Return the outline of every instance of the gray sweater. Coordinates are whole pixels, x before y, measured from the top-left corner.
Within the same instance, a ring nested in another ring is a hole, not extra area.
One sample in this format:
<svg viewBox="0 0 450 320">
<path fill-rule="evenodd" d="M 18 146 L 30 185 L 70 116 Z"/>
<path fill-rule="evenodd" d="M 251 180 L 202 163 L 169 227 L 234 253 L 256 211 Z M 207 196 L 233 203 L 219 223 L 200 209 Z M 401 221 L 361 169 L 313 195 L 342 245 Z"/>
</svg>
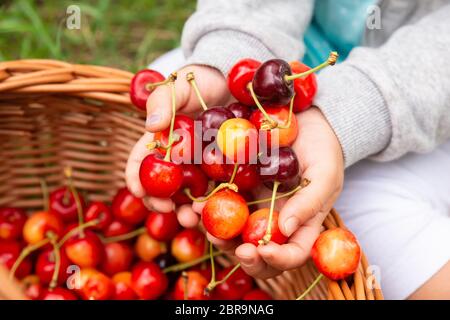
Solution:
<svg viewBox="0 0 450 320">
<path fill-rule="evenodd" d="M 363 158 L 371 157 L 376 160 L 387 161 L 398 158 L 408 152 L 428 152 L 450 137 L 450 0 L 380 0 L 382 30 L 366 30 L 363 46 L 354 49 L 345 62 L 334 67 L 325 69 L 318 77 L 319 90 L 314 103 L 321 109 L 334 130 L 342 146 L 347 167 Z M 302 36 L 311 19 L 314 0 L 199 0 L 196 11 L 186 23 L 182 38 L 182 48 L 189 63 L 203 64 L 215 67 L 226 75 L 233 64 L 241 58 L 251 57 L 262 61 L 276 57 L 287 60 L 300 59 L 304 53 Z"/>
</svg>

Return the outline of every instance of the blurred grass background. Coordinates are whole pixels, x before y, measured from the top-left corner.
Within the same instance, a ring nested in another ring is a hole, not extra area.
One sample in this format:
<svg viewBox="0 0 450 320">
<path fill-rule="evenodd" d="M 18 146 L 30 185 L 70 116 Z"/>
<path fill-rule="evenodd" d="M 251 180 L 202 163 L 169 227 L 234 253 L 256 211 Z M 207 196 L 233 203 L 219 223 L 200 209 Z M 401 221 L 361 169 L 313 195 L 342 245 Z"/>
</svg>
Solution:
<svg viewBox="0 0 450 320">
<path fill-rule="evenodd" d="M 165 52 L 179 45 L 180 35 L 185 21 L 195 8 L 196 0 L 81 0 L 77 1 L 55 0 L 0 0 L 0 60 L 6 60 L 30 58 L 43 58 L 58 59 L 70 62 L 104 65 L 134 71 L 140 69 Z M 66 10 L 69 5 L 78 5 L 81 10 L 81 30 L 70 30 L 66 28 Z"/>
</svg>

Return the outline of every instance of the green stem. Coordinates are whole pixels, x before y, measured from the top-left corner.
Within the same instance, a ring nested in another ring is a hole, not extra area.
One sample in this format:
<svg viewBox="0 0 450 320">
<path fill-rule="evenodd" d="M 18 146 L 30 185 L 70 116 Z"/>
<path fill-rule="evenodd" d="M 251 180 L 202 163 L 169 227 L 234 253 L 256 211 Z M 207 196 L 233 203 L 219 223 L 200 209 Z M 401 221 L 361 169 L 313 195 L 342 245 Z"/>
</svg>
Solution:
<svg viewBox="0 0 450 320">
<path fill-rule="evenodd" d="M 269 124 L 269 126 L 270 128 L 267 129 L 271 129 L 276 128 L 278 125 L 276 121 L 270 117 L 261 104 L 258 99 L 253 89 L 252 83 L 250 82 L 249 81 L 248 88 L 250 93 L 257 107 L 261 112 Z"/>
<path fill-rule="evenodd" d="M 60 247 L 70 238 L 80 231 L 79 229 L 84 229 L 97 225 L 99 222 L 100 221 L 96 219 L 79 225 L 65 234 L 63 238 L 59 241 L 57 245 Z"/>
<path fill-rule="evenodd" d="M 289 110 L 288 120 L 285 124 L 281 125 L 278 125 L 278 128 L 281 129 L 286 129 L 290 128 L 292 119 L 293 111 L 293 107 L 295 95 L 295 91 L 292 98 L 291 98 Z"/>
<path fill-rule="evenodd" d="M 11 279 L 13 278 L 18 268 L 27 256 L 36 250 L 42 247 L 50 242 L 50 239 L 46 238 L 32 245 L 29 245 L 22 250 L 19 256 L 13 265 L 11 269 L 9 274 Z"/>
<path fill-rule="evenodd" d="M 295 300 L 303 300 L 309 293 L 322 279 L 324 277 L 323 274 L 319 274 L 318 276 L 310 286 Z"/>
<path fill-rule="evenodd" d="M 195 202 L 204 202 L 211 198 L 214 194 L 223 189 L 227 188 L 232 190 L 236 192 L 238 192 L 238 188 L 236 184 L 232 183 L 220 183 L 217 187 L 210 192 L 206 197 L 200 198 L 193 197 L 188 188 L 184 188 L 184 192 L 188 197 L 188 198 Z"/>
<path fill-rule="evenodd" d="M 147 83 L 145 86 L 145 88 L 149 91 L 153 91 L 156 87 L 167 84 L 168 83 L 171 81 L 171 76 L 169 76 L 169 77 L 162 81 L 153 83 Z"/>
<path fill-rule="evenodd" d="M 183 282 L 184 292 L 184 300 L 188 300 L 188 275 L 184 270 L 182 273 Z"/>
<path fill-rule="evenodd" d="M 327 60 L 321 64 L 305 72 L 297 74 L 287 75 L 285 77 L 285 81 L 289 82 L 290 81 L 303 77 L 305 77 L 322 69 L 328 66 L 333 65 L 335 64 L 339 56 L 337 52 L 331 52 Z"/>
<path fill-rule="evenodd" d="M 266 231 L 266 233 L 262 239 L 257 242 L 261 244 L 265 245 L 269 243 L 271 239 L 272 235 L 272 228 L 273 214 L 275 202 L 276 195 L 280 182 L 276 181 L 274 183 L 272 194 L 270 209 L 269 214 L 268 223 Z"/>
<path fill-rule="evenodd" d="M 195 77 L 193 72 L 189 72 L 186 76 L 187 81 L 190 83 L 193 88 L 200 103 L 200 104 L 205 112 L 208 108 L 200 92 L 196 82 L 195 79 Z"/>
<path fill-rule="evenodd" d="M 176 96 L 174 80 L 170 82 L 171 91 L 172 103 L 172 116 L 171 120 L 170 127 L 168 142 L 168 146 L 165 157 L 164 158 L 165 161 L 170 161 L 171 157 L 171 152 L 173 140 L 173 135 L 175 118 L 176 114 Z"/>
<path fill-rule="evenodd" d="M 235 265 L 233 269 L 222 279 L 218 281 L 211 281 L 206 288 L 206 291 L 209 293 L 213 291 L 215 287 L 227 281 L 236 271 L 238 269 L 242 266 L 241 265 L 239 262 L 237 265 Z"/>
<path fill-rule="evenodd" d="M 236 163 L 235 162 L 233 172 L 231 177 L 229 181 L 229 184 L 232 184 L 233 183 L 237 173 L 239 166 L 239 165 L 240 164 Z"/>
<path fill-rule="evenodd" d="M 78 193 L 73 183 L 72 176 L 72 170 L 69 166 L 65 168 L 65 173 L 67 180 L 67 184 L 74 198 L 76 205 L 77 209 L 78 221 L 78 225 L 83 225 L 84 221 L 82 204 Z M 80 238 L 84 237 L 84 230 L 80 228 L 79 233 Z"/>
<path fill-rule="evenodd" d="M 194 260 L 187 262 L 173 265 L 168 267 L 164 269 L 163 270 L 164 273 L 174 272 L 178 272 L 186 269 L 201 263 L 210 259 L 210 256 L 211 255 L 207 254 L 203 256 Z M 222 255 L 223 253 L 219 251 L 216 251 L 212 254 L 214 257 Z"/>
<path fill-rule="evenodd" d="M 295 188 L 294 189 L 287 192 L 279 195 L 275 197 L 275 200 L 277 200 L 282 198 L 287 197 L 293 194 L 307 186 L 311 182 L 307 179 L 303 179 L 300 185 Z M 267 202 L 272 201 L 272 198 L 270 196 L 269 198 L 265 198 L 249 202 L 247 202 L 247 204 L 248 206 L 258 204 Z"/>
<path fill-rule="evenodd" d="M 109 243 L 122 241 L 131 239 L 140 235 L 146 232 L 146 228 L 145 227 L 141 227 L 141 228 L 135 230 L 128 233 L 116 236 L 105 238 L 104 238 L 101 240 L 105 243 Z"/>
<path fill-rule="evenodd" d="M 61 263 L 60 248 L 57 242 L 57 239 L 55 235 L 51 235 L 49 238 L 51 243 L 53 247 L 54 261 L 54 270 L 51 281 L 49 285 L 49 289 L 53 289 L 57 286 L 58 282 L 58 279 L 60 268 Z"/>
</svg>

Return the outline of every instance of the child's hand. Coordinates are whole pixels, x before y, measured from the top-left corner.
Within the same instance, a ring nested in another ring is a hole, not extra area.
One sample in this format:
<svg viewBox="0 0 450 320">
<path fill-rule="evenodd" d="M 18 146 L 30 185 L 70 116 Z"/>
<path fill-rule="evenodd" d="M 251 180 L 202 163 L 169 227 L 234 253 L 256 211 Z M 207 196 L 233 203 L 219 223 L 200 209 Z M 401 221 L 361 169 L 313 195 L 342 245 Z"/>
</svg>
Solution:
<svg viewBox="0 0 450 320">
<path fill-rule="evenodd" d="M 251 244 L 243 244 L 236 248 L 235 253 L 245 271 L 250 275 L 261 278 L 271 277 L 283 271 L 298 267 L 305 263 L 308 258 L 313 244 L 321 231 L 322 223 L 341 191 L 343 183 L 344 169 L 344 163 L 342 151 L 336 136 L 323 115 L 317 108 L 312 108 L 307 111 L 297 115 L 299 123 L 299 135 L 293 147 L 299 159 L 302 177 L 308 179 L 312 182 L 305 188 L 301 190 L 289 199 L 277 202 L 277 207 L 281 209 L 279 220 L 279 227 L 283 234 L 290 236 L 289 243 L 281 245 L 271 242 L 267 245 L 261 245 L 257 247 Z M 238 242 L 217 240 L 208 234 L 209 239 L 217 246 L 226 251 L 233 250 Z M 271 191 L 267 190 L 266 194 L 261 194 L 259 189 L 256 199 L 270 196 Z M 197 202 L 193 207 L 197 212 L 201 212 L 203 205 Z"/>
<path fill-rule="evenodd" d="M 150 96 L 147 102 L 147 113 L 146 128 L 149 132 L 145 133 L 133 148 L 128 160 L 126 170 L 126 178 L 127 186 L 132 193 L 138 197 L 144 198 L 144 201 L 147 206 L 161 212 L 167 212 L 173 210 L 174 205 L 170 199 L 162 199 L 150 197 L 145 197 L 145 192 L 139 180 L 139 169 L 143 158 L 150 153 L 146 147 L 146 145 L 153 140 L 153 133 L 160 131 L 169 127 L 172 114 L 171 109 L 171 89 L 167 86 L 160 86 Z M 205 66 L 192 65 L 184 68 L 178 71 L 178 76 L 175 83 L 176 93 L 176 100 L 177 110 L 183 113 L 194 115 L 201 111 L 201 107 L 193 89 L 186 79 L 187 72 L 194 72 L 195 78 L 200 91 L 206 104 L 210 106 L 226 104 L 230 98 L 225 77 L 217 70 L 213 68 Z M 182 206 L 179 211 L 179 217 L 180 223 L 186 227 L 192 227 L 198 222 L 198 218 L 193 213 L 190 205 L 188 206 Z"/>
</svg>

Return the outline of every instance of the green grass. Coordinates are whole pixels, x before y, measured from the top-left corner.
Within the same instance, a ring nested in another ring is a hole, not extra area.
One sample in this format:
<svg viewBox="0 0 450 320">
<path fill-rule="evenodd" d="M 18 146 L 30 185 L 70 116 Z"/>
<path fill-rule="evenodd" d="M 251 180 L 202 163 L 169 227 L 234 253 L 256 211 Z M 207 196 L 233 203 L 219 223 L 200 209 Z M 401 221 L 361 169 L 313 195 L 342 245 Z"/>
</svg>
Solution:
<svg viewBox="0 0 450 320">
<path fill-rule="evenodd" d="M 56 59 L 72 62 L 103 65 L 134 71 L 140 69 L 165 52 L 179 45 L 180 35 L 185 21 L 195 8 L 195 0 L 90 0 L 73 1 L 43 0 L 39 1 L 25 0 L 0 1 L 0 60 L 6 60 L 32 58 L 45 58 Z M 66 10 L 69 5 L 78 5 L 81 10 L 81 30 L 69 30 L 66 26 Z"/>
</svg>

